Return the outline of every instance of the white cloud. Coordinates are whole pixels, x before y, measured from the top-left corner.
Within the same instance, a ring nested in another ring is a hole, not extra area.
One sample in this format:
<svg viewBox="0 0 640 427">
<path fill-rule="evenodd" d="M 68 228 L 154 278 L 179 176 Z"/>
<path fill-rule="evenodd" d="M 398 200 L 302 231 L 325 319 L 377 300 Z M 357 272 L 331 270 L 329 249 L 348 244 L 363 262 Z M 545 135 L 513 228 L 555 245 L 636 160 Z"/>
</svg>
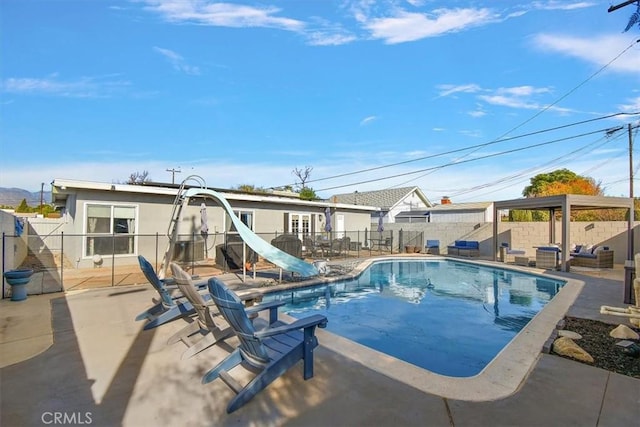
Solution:
<svg viewBox="0 0 640 427">
<path fill-rule="evenodd" d="M 468 115 L 474 118 L 479 118 L 485 116 L 487 113 L 485 111 L 479 110 L 474 110 L 476 111 L 472 111 L 468 112 Z"/>
<path fill-rule="evenodd" d="M 595 2 L 572 2 L 553 0 L 544 2 L 540 1 L 536 1 L 532 3 L 531 7 L 535 9 L 546 10 L 574 10 L 586 8 L 595 6 L 599 5 Z"/>
<path fill-rule="evenodd" d="M 607 69 L 613 71 L 637 74 L 640 69 L 640 55 L 635 54 L 637 50 L 630 49 L 616 59 L 616 57 L 636 41 L 629 43 L 636 38 L 630 39 L 628 35 L 603 35 L 590 38 L 564 35 L 544 34 L 537 34 L 534 39 L 535 46 L 540 49 L 552 52 L 559 53 L 586 61 L 598 66 L 604 66 L 608 64 Z"/>
<path fill-rule="evenodd" d="M 171 22 L 190 22 L 204 25 L 241 28 L 246 27 L 261 27 L 276 28 L 291 31 L 300 31 L 304 29 L 305 23 L 295 19 L 275 16 L 281 9 L 271 6 L 256 7 L 222 2 L 211 2 L 204 0 L 143 0 L 147 5 L 147 9 L 158 13 Z"/>
<path fill-rule="evenodd" d="M 549 103 L 543 103 L 536 100 L 537 96 L 552 93 L 551 88 L 542 87 L 538 88 L 528 85 L 500 88 L 496 90 L 491 94 L 482 94 L 477 97 L 488 104 L 518 109 L 539 110 L 546 109 L 562 113 L 567 113 L 572 111 L 572 110 L 555 106 L 549 107 Z"/>
<path fill-rule="evenodd" d="M 474 93 L 478 92 L 482 90 L 480 86 L 476 84 L 455 85 L 449 84 L 443 84 L 436 87 L 440 90 L 439 97 L 445 97 L 459 93 Z"/>
<path fill-rule="evenodd" d="M 2 91 L 15 94 L 34 95 L 44 95 L 75 98 L 90 98 L 109 97 L 131 85 L 128 81 L 120 80 L 111 80 L 112 76 L 92 77 L 82 77 L 76 80 L 64 81 L 59 79 L 56 73 L 44 78 L 10 78 L 3 80 L 1 85 Z"/>
<path fill-rule="evenodd" d="M 400 10 L 391 17 L 369 19 L 364 25 L 371 33 L 374 38 L 383 39 L 386 44 L 393 44 L 419 40 L 425 38 L 439 36 L 446 33 L 457 32 L 473 27 L 484 25 L 494 21 L 498 18 L 486 8 L 476 9 L 467 8 L 463 9 L 447 9 L 443 8 L 434 10 L 431 14 L 421 13 L 412 13 Z"/>
<path fill-rule="evenodd" d="M 343 34 L 333 33 L 333 34 L 321 31 L 314 31 L 307 33 L 307 39 L 310 45 L 317 46 L 329 46 L 344 45 L 356 40 L 356 36 L 349 34 Z"/>
<path fill-rule="evenodd" d="M 175 70 L 191 75 L 199 75 L 200 71 L 198 67 L 192 66 L 187 64 L 182 56 L 171 50 L 163 48 L 157 47 L 152 48 L 160 54 L 166 58 L 172 65 Z"/>
<path fill-rule="evenodd" d="M 369 116 L 365 118 L 360 122 L 361 127 L 362 126 L 367 125 L 377 120 L 379 118 L 376 116 Z"/>
<path fill-rule="evenodd" d="M 628 101 L 629 103 L 620 105 L 617 107 L 621 110 L 620 111 L 628 113 L 636 112 L 640 112 L 640 97 L 635 97 L 637 98 L 629 99 Z"/>
</svg>

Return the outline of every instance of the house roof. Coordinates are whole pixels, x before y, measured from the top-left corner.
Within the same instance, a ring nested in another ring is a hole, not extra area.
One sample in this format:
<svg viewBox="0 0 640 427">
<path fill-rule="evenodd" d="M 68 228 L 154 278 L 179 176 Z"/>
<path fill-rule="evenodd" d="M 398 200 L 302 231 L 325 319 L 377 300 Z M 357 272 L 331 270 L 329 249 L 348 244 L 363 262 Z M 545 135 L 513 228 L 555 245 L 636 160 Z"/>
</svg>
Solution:
<svg viewBox="0 0 640 427">
<path fill-rule="evenodd" d="M 164 195 L 175 196 L 179 190 L 176 185 L 142 185 L 118 184 L 62 179 L 54 179 L 52 183 L 52 200 L 53 204 L 62 202 L 67 199 L 67 195 L 75 190 L 81 189 L 99 191 L 113 191 L 133 193 Z M 356 206 L 346 203 L 331 203 L 327 201 L 309 201 L 287 196 L 252 193 L 244 193 L 236 191 L 217 189 L 213 189 L 223 194 L 226 199 L 257 202 L 267 202 L 301 206 L 331 207 L 333 208 L 352 209 L 370 211 L 376 211 L 377 207 L 361 204 Z"/>
<path fill-rule="evenodd" d="M 416 186 L 412 187 L 405 187 L 390 189 L 339 194 L 333 196 L 329 199 L 338 203 L 345 203 L 355 205 L 365 205 L 378 207 L 384 210 L 388 210 L 392 208 L 412 193 L 415 192 L 425 205 L 430 206 L 430 202 L 419 187 Z"/>
</svg>

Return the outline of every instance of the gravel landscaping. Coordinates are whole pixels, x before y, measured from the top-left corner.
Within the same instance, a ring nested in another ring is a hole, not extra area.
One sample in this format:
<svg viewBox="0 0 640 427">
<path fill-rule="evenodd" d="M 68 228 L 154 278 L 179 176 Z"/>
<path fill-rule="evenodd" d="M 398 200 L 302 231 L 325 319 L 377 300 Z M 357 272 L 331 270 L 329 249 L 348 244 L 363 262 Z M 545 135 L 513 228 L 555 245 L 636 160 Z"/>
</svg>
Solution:
<svg viewBox="0 0 640 427">
<path fill-rule="evenodd" d="M 622 340 L 610 337 L 609 333 L 618 325 L 613 325 L 593 320 L 566 317 L 564 329 L 575 332 L 582 335 L 582 339 L 575 340 L 576 343 L 593 357 L 594 361 L 592 365 L 603 369 L 636 378 L 640 378 L 640 357 L 636 357 L 626 354 L 624 348 L 616 344 Z M 633 327 L 629 322 L 621 323 L 638 332 L 638 328 Z M 639 340 L 628 340 L 633 342 L 638 346 L 640 346 Z"/>
</svg>

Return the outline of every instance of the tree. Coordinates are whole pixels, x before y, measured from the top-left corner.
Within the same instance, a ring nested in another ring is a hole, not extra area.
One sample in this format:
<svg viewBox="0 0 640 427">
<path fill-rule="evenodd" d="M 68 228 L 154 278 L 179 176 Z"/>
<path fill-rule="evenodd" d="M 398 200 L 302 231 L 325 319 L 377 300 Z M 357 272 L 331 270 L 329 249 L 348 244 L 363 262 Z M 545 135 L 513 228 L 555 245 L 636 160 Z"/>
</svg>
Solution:
<svg viewBox="0 0 640 427">
<path fill-rule="evenodd" d="M 523 189 L 523 195 L 527 197 L 540 197 L 565 194 L 573 194 L 597 196 L 604 196 L 604 191 L 598 181 L 598 183 L 592 178 L 578 175 L 567 169 L 560 169 L 549 173 L 537 175 L 530 180 L 531 184 Z M 624 220 L 625 215 L 624 210 L 616 209 L 597 209 L 595 210 L 588 210 L 572 211 L 571 215 L 571 219 L 575 221 L 619 221 Z M 535 221 L 547 221 L 549 217 L 548 211 L 532 211 L 532 219 Z"/>
<path fill-rule="evenodd" d="M 235 187 L 236 190 L 251 193 L 268 193 L 268 190 L 262 187 L 256 187 L 255 185 L 249 184 L 241 184 Z"/>
<path fill-rule="evenodd" d="M 309 166 L 305 166 L 305 168 L 304 169 L 300 169 L 296 168 L 292 171 L 292 174 L 296 176 L 300 181 L 300 184 L 296 183 L 297 187 L 298 185 L 301 191 L 307 187 L 306 183 L 309 179 L 313 168 Z"/>
<path fill-rule="evenodd" d="M 299 194 L 300 199 L 305 200 L 314 200 L 318 199 L 317 195 L 313 189 L 308 187 L 303 187 Z"/>
<path fill-rule="evenodd" d="M 306 183 L 309 181 L 313 168 L 309 166 L 305 166 L 305 169 L 300 169 L 296 168 L 291 172 L 300 180 L 300 184 L 296 182 L 296 186 L 300 189 L 298 191 L 300 199 L 305 200 L 312 200 L 319 199 L 315 192 L 312 188 L 307 186 Z"/>
<path fill-rule="evenodd" d="M 530 185 L 525 187 L 522 194 L 526 197 L 538 197 L 562 194 L 603 195 L 603 191 L 600 186 L 600 184 L 595 182 L 593 178 L 581 176 L 567 169 L 560 169 L 549 173 L 540 174 L 530 179 Z"/>
<path fill-rule="evenodd" d="M 138 171 L 131 173 L 126 183 L 126 184 L 135 185 L 139 185 L 150 181 L 149 175 L 148 171 L 144 170 L 143 172 L 138 172 Z"/>
<path fill-rule="evenodd" d="M 526 210 L 510 210 L 509 213 L 509 217 L 508 217 L 510 222 L 530 222 L 533 220 L 532 211 Z"/>
<path fill-rule="evenodd" d="M 26 199 L 22 199 L 21 203 L 19 205 L 15 210 L 16 213 L 26 213 L 31 212 L 31 208 L 28 205 L 26 201 Z"/>
</svg>

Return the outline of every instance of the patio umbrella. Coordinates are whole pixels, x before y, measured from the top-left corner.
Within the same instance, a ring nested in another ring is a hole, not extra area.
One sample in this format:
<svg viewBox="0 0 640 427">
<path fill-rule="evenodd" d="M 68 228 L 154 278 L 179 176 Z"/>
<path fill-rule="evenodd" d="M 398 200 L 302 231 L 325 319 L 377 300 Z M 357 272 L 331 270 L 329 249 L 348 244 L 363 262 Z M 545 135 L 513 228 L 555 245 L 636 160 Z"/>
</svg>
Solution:
<svg viewBox="0 0 640 427">
<path fill-rule="evenodd" d="M 325 226 L 324 228 L 326 232 L 330 232 L 332 231 L 331 218 L 331 212 L 330 207 L 327 207 L 325 210 Z"/>
<path fill-rule="evenodd" d="M 380 232 L 384 231 L 383 218 L 383 214 L 384 213 L 380 212 L 378 220 L 378 224 L 377 231 Z"/>
<path fill-rule="evenodd" d="M 201 227 L 200 231 L 203 238 L 205 242 L 205 257 L 208 258 L 207 240 L 208 232 L 208 225 L 207 220 L 208 222 L 207 216 L 206 205 L 203 201 L 203 203 L 201 203 L 200 211 Z"/>
</svg>

